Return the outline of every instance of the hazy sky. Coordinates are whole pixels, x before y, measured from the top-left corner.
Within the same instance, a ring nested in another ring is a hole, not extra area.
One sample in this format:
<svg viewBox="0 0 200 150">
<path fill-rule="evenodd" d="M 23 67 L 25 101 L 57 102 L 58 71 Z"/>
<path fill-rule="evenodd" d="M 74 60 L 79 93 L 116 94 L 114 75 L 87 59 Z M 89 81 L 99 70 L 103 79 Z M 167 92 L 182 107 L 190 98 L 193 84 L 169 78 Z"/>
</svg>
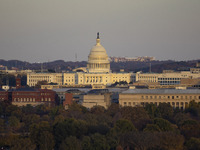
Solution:
<svg viewBox="0 0 200 150">
<path fill-rule="evenodd" d="M 172 59 L 173 60 L 183 60 L 200 59 L 200 0 L 0 0 L 0 58 L 5 60 L 16 59 L 31 62 L 44 62 L 56 60 L 75 61 L 75 53 L 78 61 L 87 60 L 90 50 L 96 41 L 96 33 L 100 32 L 101 43 L 105 48 L 109 56 L 126 56 L 130 57 L 143 56 L 154 56 L 160 60 Z"/>
</svg>

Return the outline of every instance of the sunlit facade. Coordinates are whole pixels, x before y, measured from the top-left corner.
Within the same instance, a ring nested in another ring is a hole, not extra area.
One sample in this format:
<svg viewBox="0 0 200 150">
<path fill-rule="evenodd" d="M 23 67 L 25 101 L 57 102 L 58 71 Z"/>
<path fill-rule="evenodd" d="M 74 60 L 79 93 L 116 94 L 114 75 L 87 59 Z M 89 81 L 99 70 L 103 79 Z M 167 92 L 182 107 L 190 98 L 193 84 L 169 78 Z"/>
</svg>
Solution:
<svg viewBox="0 0 200 150">
<path fill-rule="evenodd" d="M 38 82 L 39 81 L 46 81 L 49 83 L 55 83 L 59 85 L 71 85 L 69 86 L 78 85 L 106 85 L 110 85 L 116 82 L 124 81 L 125 82 L 130 83 L 132 80 L 133 73 L 127 73 L 123 72 L 119 73 L 112 73 L 110 69 L 110 65 L 109 58 L 107 54 L 105 49 L 100 43 L 99 32 L 97 35 L 96 43 L 92 48 L 90 51 L 88 58 L 87 68 L 85 69 L 81 69 L 84 71 L 80 72 L 62 73 L 31 73 L 27 74 L 27 85 L 31 86 L 35 86 Z M 78 70 L 80 70 L 79 67 Z"/>
</svg>

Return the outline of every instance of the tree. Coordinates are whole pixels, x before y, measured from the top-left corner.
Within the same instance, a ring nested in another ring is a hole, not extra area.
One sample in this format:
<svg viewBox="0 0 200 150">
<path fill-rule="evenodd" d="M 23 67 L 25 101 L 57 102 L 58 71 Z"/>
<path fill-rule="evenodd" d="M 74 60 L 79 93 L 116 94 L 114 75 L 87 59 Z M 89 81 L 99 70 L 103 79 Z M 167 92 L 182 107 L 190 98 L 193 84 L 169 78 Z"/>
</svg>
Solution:
<svg viewBox="0 0 200 150">
<path fill-rule="evenodd" d="M 161 117 L 168 120 L 172 120 L 173 114 L 174 113 L 173 109 L 170 104 L 166 103 L 161 103 L 160 105 L 159 103 L 158 109 L 161 115 Z"/>
<path fill-rule="evenodd" d="M 147 104 L 145 107 L 145 109 L 148 113 L 151 118 L 160 117 L 161 115 L 159 111 L 157 106 L 154 104 Z"/>
<path fill-rule="evenodd" d="M 32 141 L 36 144 L 37 148 L 45 150 L 48 150 L 53 149 L 55 142 L 54 143 L 54 138 L 52 132 L 52 130 L 48 122 L 44 121 L 43 121 L 38 124 L 34 124 L 31 126 L 30 133 L 30 137 Z"/>
<path fill-rule="evenodd" d="M 192 114 L 194 116 L 198 117 L 200 114 L 200 104 L 196 103 L 193 99 L 193 101 L 190 101 L 189 106 L 186 110 L 186 112 L 188 112 Z"/>
<path fill-rule="evenodd" d="M 98 133 L 94 133 L 96 134 L 91 135 L 91 141 L 92 149 L 95 150 L 105 150 L 109 149 L 109 146 L 106 140 L 106 137 L 105 136 Z"/>
<path fill-rule="evenodd" d="M 126 106 L 128 107 L 124 107 L 120 109 L 120 113 L 121 113 L 123 119 L 126 119 L 131 121 L 137 129 L 142 130 L 146 125 L 146 124 L 150 122 L 150 118 L 148 114 L 143 107 L 134 107 Z"/>
<path fill-rule="evenodd" d="M 29 115 L 24 115 L 22 118 L 23 123 L 25 123 L 23 130 L 26 132 L 28 132 L 31 126 L 32 125 L 36 123 L 36 124 L 39 123 L 40 119 L 40 116 L 35 114 L 27 114 Z"/>
<path fill-rule="evenodd" d="M 200 148 L 200 138 L 197 138 L 191 137 L 190 140 L 189 139 L 186 143 L 186 146 L 188 150 L 199 150 Z"/>
<path fill-rule="evenodd" d="M 19 129 L 20 125 L 20 122 L 18 118 L 14 116 L 10 116 L 8 119 L 8 124 L 11 128 L 11 129 L 15 130 Z"/>
<path fill-rule="evenodd" d="M 190 120 L 190 117 L 188 113 L 184 113 L 181 112 L 177 113 L 174 117 L 174 119 L 173 119 L 178 126 L 181 126 L 182 125 L 184 121 L 189 120 Z"/>
<path fill-rule="evenodd" d="M 65 149 L 70 150 L 80 150 L 81 149 L 81 145 L 79 140 L 74 136 L 70 136 L 66 138 L 62 143 L 59 149 L 60 150 L 67 150 Z"/>
<path fill-rule="evenodd" d="M 108 108 L 106 111 L 106 114 L 112 117 L 114 117 L 116 113 L 117 114 L 120 110 L 119 105 L 120 104 L 112 103 Z"/>
<path fill-rule="evenodd" d="M 0 117 L 0 133 L 3 133 L 5 125 L 4 123 L 4 119 L 1 119 Z"/>
<path fill-rule="evenodd" d="M 70 119 L 67 119 L 62 122 L 58 122 L 58 123 L 54 125 L 54 134 L 56 142 L 56 145 L 59 146 L 65 138 L 70 136 L 74 136 L 78 137 L 78 138 L 87 133 L 88 128 L 87 127 L 87 123 L 85 121 L 81 120 L 77 120 L 69 118 Z"/>
<path fill-rule="evenodd" d="M 200 136 L 200 123 L 195 120 L 186 120 L 186 122 L 185 120 L 181 126 L 180 125 L 180 130 L 183 135 L 184 135 L 186 139 L 189 139 L 191 137 L 195 137 L 199 138 Z"/>
<path fill-rule="evenodd" d="M 81 146 L 83 150 L 93 150 L 91 140 L 89 136 L 84 136 L 82 139 Z"/>
<path fill-rule="evenodd" d="M 145 150 L 149 149 L 168 150 L 182 150 L 183 148 L 184 139 L 183 136 L 180 135 L 172 132 L 131 132 L 124 134 L 120 139 L 120 145 L 125 149 L 130 149 Z"/>
<path fill-rule="evenodd" d="M 131 121 L 123 119 L 121 119 L 117 121 L 114 126 L 113 131 L 116 132 L 117 135 L 119 135 L 123 134 L 127 132 L 136 131 L 136 129 L 132 123 Z"/>
<path fill-rule="evenodd" d="M 103 114 L 105 112 L 105 108 L 102 106 L 93 106 L 90 111 L 91 113 L 96 114 Z"/>
<path fill-rule="evenodd" d="M 154 124 L 148 124 L 147 123 L 146 128 L 145 127 L 143 131 L 154 132 L 160 132 L 161 130 L 158 125 Z"/>
<path fill-rule="evenodd" d="M 160 118 L 156 118 L 155 120 L 154 118 L 154 124 L 158 126 L 161 131 L 174 131 L 175 130 L 171 123 L 168 121 L 164 119 Z"/>
<path fill-rule="evenodd" d="M 27 106 L 22 106 L 22 108 L 21 108 L 23 113 L 26 114 L 34 114 L 35 112 L 35 110 L 33 106 L 29 104 L 25 105 Z"/>
<path fill-rule="evenodd" d="M 18 138 L 14 140 L 13 139 L 12 146 L 9 148 L 12 150 L 32 150 L 36 148 L 36 145 L 32 143 L 30 139 L 28 138 Z"/>
</svg>

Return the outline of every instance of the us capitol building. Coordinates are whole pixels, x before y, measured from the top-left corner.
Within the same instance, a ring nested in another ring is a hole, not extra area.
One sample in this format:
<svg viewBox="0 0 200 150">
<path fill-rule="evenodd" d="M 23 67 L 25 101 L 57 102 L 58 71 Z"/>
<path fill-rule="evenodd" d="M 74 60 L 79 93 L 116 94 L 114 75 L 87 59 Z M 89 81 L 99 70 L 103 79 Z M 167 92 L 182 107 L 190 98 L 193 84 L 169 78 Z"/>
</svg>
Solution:
<svg viewBox="0 0 200 150">
<path fill-rule="evenodd" d="M 110 61 L 105 49 L 100 43 L 99 33 L 97 33 L 96 45 L 91 48 L 88 58 L 87 68 L 78 68 L 73 71 L 75 72 L 63 73 L 28 73 L 27 76 L 27 85 L 31 86 L 35 86 L 38 82 L 39 81 L 46 81 L 49 83 L 55 83 L 59 85 L 70 85 L 68 86 L 83 85 L 83 86 L 90 85 L 95 86 L 95 85 L 99 86 L 103 86 L 110 85 L 116 82 L 124 81 L 128 83 L 129 83 L 134 80 L 133 79 L 133 73 L 127 73 L 123 72 L 117 73 L 112 73 L 110 69 Z"/>
</svg>

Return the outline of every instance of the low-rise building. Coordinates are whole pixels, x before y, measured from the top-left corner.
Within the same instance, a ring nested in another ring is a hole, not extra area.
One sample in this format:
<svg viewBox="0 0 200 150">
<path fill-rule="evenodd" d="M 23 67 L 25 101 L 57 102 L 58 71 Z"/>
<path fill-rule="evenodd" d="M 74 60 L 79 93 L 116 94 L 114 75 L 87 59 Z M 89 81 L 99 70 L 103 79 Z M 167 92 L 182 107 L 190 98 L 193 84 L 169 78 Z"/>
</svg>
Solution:
<svg viewBox="0 0 200 150">
<path fill-rule="evenodd" d="M 111 102 L 111 96 L 112 94 L 106 89 L 101 90 L 97 89 L 93 90 L 92 90 L 85 95 L 83 95 L 83 100 L 82 105 L 87 108 L 91 108 L 95 106 L 103 106 L 104 108 L 108 108 L 110 106 Z"/>
<path fill-rule="evenodd" d="M 156 105 L 157 106 L 161 103 L 169 103 L 173 108 L 177 108 L 184 109 L 188 106 L 189 102 L 194 100 L 195 102 L 199 103 L 200 101 L 200 90 L 198 89 L 128 89 L 128 90 L 123 92 L 119 94 L 119 104 L 122 106 L 134 106 L 132 107 L 139 106 L 144 106 L 151 103 Z"/>
<path fill-rule="evenodd" d="M 172 72 L 156 73 L 142 73 L 140 72 L 136 73 L 136 82 L 147 82 L 145 83 L 153 82 L 157 82 L 161 85 L 177 85 L 181 83 L 181 79 L 195 79 L 200 78 L 200 73 L 193 73 L 189 71 L 183 71 L 179 72 Z"/>
<path fill-rule="evenodd" d="M 0 101 L 8 101 L 9 99 L 9 95 L 8 91 L 4 90 L 5 89 L 0 89 Z"/>
<path fill-rule="evenodd" d="M 25 88 L 20 88 L 13 91 L 12 92 L 12 104 L 15 105 L 20 106 L 24 106 L 28 104 L 35 106 L 38 105 L 42 104 L 55 105 L 56 99 L 56 93 L 54 91 L 45 89 L 41 89 Z"/>
</svg>

